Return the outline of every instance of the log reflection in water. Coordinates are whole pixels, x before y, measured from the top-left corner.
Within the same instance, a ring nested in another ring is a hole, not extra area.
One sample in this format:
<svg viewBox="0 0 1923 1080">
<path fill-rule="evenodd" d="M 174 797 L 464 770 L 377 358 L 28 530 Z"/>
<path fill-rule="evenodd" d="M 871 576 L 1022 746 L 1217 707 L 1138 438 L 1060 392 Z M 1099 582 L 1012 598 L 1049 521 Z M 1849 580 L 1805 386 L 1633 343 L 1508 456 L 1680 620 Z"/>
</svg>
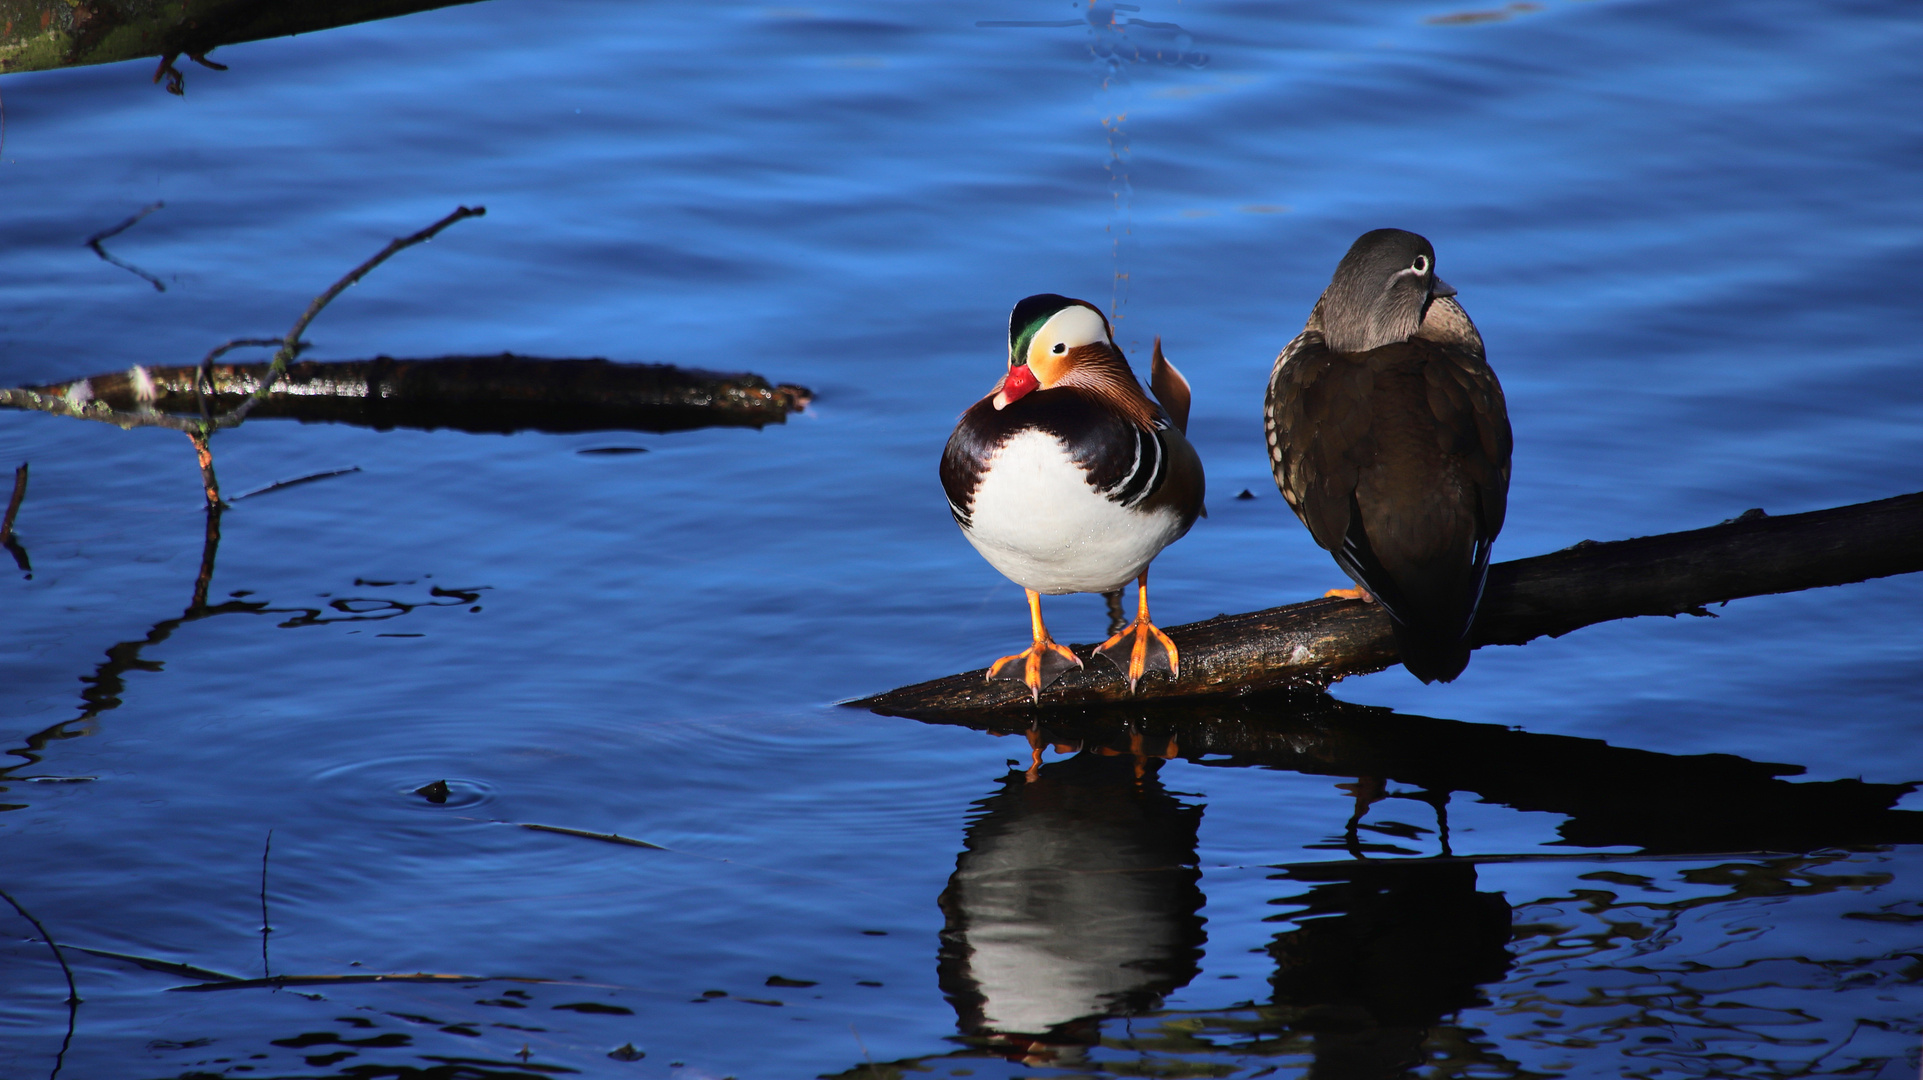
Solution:
<svg viewBox="0 0 1923 1080">
<path fill-rule="evenodd" d="M 1047 743 L 1079 743 L 1123 753 L 1142 743 L 1158 747 L 1173 741 L 1184 758 L 1210 768 L 1260 767 L 1403 784 L 1438 802 L 1459 791 L 1519 810 L 1564 815 L 1559 831 L 1564 843 L 1586 847 L 1632 847 L 1651 854 L 1802 852 L 1824 848 L 1923 842 L 1923 813 L 1893 808 L 1918 785 L 1869 783 L 1853 779 L 1793 783 L 1781 778 L 1804 773 L 1801 766 L 1753 761 L 1727 754 L 1672 755 L 1608 745 L 1602 740 L 1514 731 L 1507 727 L 1409 715 L 1307 692 L 1254 695 L 1226 702 L 1157 702 L 1048 711 L 1032 729 Z M 961 712 L 919 719 L 1000 734 L 1027 733 L 1034 715 L 1022 709 L 1000 714 Z"/>
<path fill-rule="evenodd" d="M 1099 1040 L 1101 1019 L 1150 1011 L 1196 975 L 1204 940 L 1196 849 L 1201 808 L 1183 804 L 1161 786 L 1150 766 L 1139 777 L 1133 759 L 1090 752 L 1043 766 L 1031 776 L 1012 772 L 999 792 L 983 801 L 940 904 L 945 916 L 938 968 L 941 987 L 957 1010 L 961 1031 L 999 1052 L 1038 1062 L 1060 1062 Z"/>
</svg>

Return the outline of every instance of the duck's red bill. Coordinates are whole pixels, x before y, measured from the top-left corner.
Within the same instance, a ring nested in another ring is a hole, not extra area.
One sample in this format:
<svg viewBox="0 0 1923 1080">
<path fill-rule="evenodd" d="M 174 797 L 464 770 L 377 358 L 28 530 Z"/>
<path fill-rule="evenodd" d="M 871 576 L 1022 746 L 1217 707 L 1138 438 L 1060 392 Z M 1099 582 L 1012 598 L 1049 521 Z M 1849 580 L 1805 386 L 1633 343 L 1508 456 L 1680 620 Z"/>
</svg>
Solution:
<svg viewBox="0 0 1923 1080">
<path fill-rule="evenodd" d="M 1037 388 L 1040 383 L 1030 368 L 1025 364 L 1011 367 L 1002 384 L 1002 394 L 1005 401 L 1011 403 Z"/>
</svg>

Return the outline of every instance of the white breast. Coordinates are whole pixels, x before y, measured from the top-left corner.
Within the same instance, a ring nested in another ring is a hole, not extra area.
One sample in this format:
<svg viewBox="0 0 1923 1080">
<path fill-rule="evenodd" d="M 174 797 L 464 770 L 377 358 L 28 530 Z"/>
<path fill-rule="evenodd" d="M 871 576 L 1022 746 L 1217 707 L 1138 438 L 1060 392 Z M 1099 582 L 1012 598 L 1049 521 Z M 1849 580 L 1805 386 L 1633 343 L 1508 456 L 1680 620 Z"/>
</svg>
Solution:
<svg viewBox="0 0 1923 1080">
<path fill-rule="evenodd" d="M 967 538 L 990 564 L 1019 585 L 1050 595 L 1078 592 L 1106 593 L 1118 589 L 1141 573 L 1152 559 L 1185 531 L 1180 515 L 1169 507 L 1153 512 L 1129 509 L 1112 502 L 1088 483 L 1083 470 L 1071 459 L 1060 441 L 1046 432 L 1031 429 L 1012 437 L 990 462 L 973 497 Z"/>
</svg>

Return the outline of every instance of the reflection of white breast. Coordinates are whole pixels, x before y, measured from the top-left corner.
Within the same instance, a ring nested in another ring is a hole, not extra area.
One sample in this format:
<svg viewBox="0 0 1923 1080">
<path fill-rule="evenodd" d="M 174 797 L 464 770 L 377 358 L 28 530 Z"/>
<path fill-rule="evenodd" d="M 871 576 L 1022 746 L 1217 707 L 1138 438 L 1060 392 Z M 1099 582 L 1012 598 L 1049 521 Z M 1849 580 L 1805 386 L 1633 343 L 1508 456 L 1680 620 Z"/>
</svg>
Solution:
<svg viewBox="0 0 1923 1080">
<path fill-rule="evenodd" d="M 1182 519 L 1172 508 L 1149 513 L 1124 508 L 1095 489 L 1059 439 L 1044 431 L 1030 429 L 1012 436 L 988 463 L 972 500 L 968 539 L 989 563 L 1016 583 L 1046 594 L 1113 591 L 1136 577 L 1160 551 L 1182 534 Z"/>
<path fill-rule="evenodd" d="M 976 846 L 964 856 L 951 885 L 966 927 L 969 974 L 983 998 L 984 1027 L 999 1033 L 1038 1034 L 1075 1019 L 1104 1014 L 1130 991 L 1160 992 L 1168 988 L 1166 969 L 1191 947 L 1182 937 L 1182 920 L 1193 913 L 1176 909 L 1184 868 L 1169 865 L 1122 829 L 1081 821 L 1069 829 L 1045 816 L 1014 822 L 1008 832 L 976 838 Z"/>
</svg>

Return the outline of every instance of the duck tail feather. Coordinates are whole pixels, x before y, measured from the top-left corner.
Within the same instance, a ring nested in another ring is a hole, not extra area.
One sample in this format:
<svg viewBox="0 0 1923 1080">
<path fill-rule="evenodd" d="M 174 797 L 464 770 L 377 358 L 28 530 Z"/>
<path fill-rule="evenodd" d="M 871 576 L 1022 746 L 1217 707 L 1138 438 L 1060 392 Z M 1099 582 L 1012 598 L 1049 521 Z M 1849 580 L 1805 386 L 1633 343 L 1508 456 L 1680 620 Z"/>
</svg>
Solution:
<svg viewBox="0 0 1923 1080">
<path fill-rule="evenodd" d="M 1188 381 L 1163 355 L 1159 334 L 1154 341 L 1150 385 L 1156 398 L 1176 428 L 1185 433 L 1190 411 L 1192 393 Z"/>
<path fill-rule="evenodd" d="M 1469 661 L 1471 649 L 1465 636 L 1439 633 L 1431 629 L 1412 625 L 1392 619 L 1398 649 L 1405 668 L 1425 684 L 1436 682 L 1451 682 L 1462 673 Z"/>
</svg>

